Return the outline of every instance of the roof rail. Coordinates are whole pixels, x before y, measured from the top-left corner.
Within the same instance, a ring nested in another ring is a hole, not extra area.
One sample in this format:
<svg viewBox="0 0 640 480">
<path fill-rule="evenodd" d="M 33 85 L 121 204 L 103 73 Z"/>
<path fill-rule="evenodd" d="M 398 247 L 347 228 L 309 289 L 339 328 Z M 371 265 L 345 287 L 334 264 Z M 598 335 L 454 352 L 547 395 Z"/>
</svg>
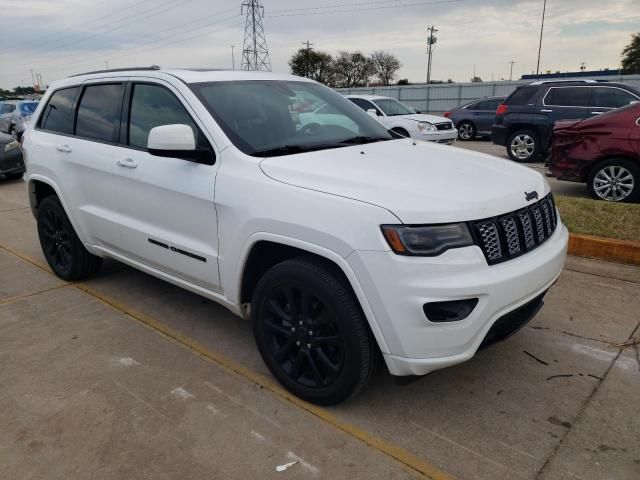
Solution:
<svg viewBox="0 0 640 480">
<path fill-rule="evenodd" d="M 579 83 L 597 83 L 597 81 L 592 79 L 558 79 L 554 80 L 542 80 L 531 83 L 530 85 L 541 85 L 549 83 L 564 83 L 568 82 Z"/>
<path fill-rule="evenodd" d="M 134 71 L 149 71 L 160 70 L 161 67 L 157 65 L 151 65 L 153 66 L 141 67 L 133 67 L 125 68 L 109 69 L 99 70 L 87 72 L 71 75 L 70 77 L 74 77 L 79 76 L 92 74 L 107 73 L 115 72 Z"/>
</svg>

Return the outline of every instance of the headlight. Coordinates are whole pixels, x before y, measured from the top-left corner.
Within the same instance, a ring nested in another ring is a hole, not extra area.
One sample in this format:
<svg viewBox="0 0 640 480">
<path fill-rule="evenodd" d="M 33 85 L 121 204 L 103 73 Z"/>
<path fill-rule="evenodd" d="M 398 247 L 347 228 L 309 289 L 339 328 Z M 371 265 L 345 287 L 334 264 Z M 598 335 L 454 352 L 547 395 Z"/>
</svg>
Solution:
<svg viewBox="0 0 640 480">
<path fill-rule="evenodd" d="M 437 128 L 432 124 L 428 122 L 419 122 L 417 126 L 419 131 L 424 133 L 429 132 L 436 132 Z"/>
<path fill-rule="evenodd" d="M 421 256 L 436 256 L 449 249 L 475 245 L 471 233 L 465 223 L 423 226 L 381 225 L 382 233 L 395 254 Z"/>
<path fill-rule="evenodd" d="M 9 143 L 6 144 L 4 150 L 5 154 L 6 153 L 17 148 L 19 148 L 19 144 L 18 142 L 14 140 Z"/>
</svg>

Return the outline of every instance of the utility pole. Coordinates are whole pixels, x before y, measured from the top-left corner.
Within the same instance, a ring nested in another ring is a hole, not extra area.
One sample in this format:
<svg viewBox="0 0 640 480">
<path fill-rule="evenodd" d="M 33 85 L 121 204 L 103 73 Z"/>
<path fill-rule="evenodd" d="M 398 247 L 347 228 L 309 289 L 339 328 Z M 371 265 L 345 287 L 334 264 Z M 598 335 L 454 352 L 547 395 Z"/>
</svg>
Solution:
<svg viewBox="0 0 640 480">
<path fill-rule="evenodd" d="M 106 69 L 109 70 L 109 65 L 108 60 L 106 60 L 104 61 Z"/>
<path fill-rule="evenodd" d="M 30 71 L 32 79 L 32 87 L 36 88 L 35 87 L 35 79 L 33 70 L 31 69 Z"/>
<path fill-rule="evenodd" d="M 580 67 L 580 71 L 583 72 L 586 70 L 586 64 L 585 62 L 581 62 Z"/>
<path fill-rule="evenodd" d="M 231 50 L 232 66 L 232 70 L 235 70 L 235 62 L 234 51 L 235 45 L 230 45 Z"/>
<path fill-rule="evenodd" d="M 271 71 L 271 67 L 268 49 L 262 21 L 264 16 L 264 9 L 259 0 L 244 0 L 241 9 L 241 13 L 246 15 L 241 70 L 267 71 Z"/>
<path fill-rule="evenodd" d="M 427 40 L 428 54 L 427 80 L 427 84 L 429 84 L 431 80 L 431 71 L 432 59 L 433 45 L 437 42 L 437 38 L 434 34 L 439 31 L 433 25 L 427 29 L 429 32 L 429 36 Z"/>
<path fill-rule="evenodd" d="M 513 61 L 508 62 L 510 65 L 510 72 L 509 81 L 512 81 L 513 69 L 513 67 L 516 62 L 512 60 Z"/>
<path fill-rule="evenodd" d="M 311 43 L 307 40 L 308 41 L 301 43 L 306 46 L 305 61 L 305 75 L 308 79 L 309 77 L 309 71 L 310 53 L 312 49 L 312 43 Z"/>
<path fill-rule="evenodd" d="M 544 23 L 546 10 L 546 6 L 547 0 L 544 0 L 542 18 L 540 33 L 539 45 L 536 75 L 539 80 L 540 70 L 541 48 L 543 35 Z"/>
</svg>

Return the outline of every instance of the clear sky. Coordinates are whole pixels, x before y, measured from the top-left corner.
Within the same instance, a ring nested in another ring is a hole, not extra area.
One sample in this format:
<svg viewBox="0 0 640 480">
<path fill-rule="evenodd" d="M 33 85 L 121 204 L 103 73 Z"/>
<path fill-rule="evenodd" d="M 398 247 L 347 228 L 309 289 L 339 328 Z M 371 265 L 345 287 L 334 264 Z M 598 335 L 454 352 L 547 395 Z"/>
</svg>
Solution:
<svg viewBox="0 0 640 480">
<path fill-rule="evenodd" d="M 382 49 L 397 55 L 403 64 L 399 76 L 417 83 L 426 78 L 426 27 L 433 24 L 439 29 L 433 64 L 432 79 L 469 81 L 475 71 L 484 80 L 509 78 L 509 61 L 515 60 L 514 79 L 535 69 L 543 0 L 329 0 L 322 2 L 307 0 L 262 0 L 265 10 L 264 26 L 274 72 L 288 72 L 287 59 L 308 39 L 316 49 L 334 53 L 340 50 L 359 50 L 366 53 Z M 243 39 L 244 21 L 240 13 L 241 0 L 116 0 L 99 2 L 84 0 L 0 0 L 0 88 L 31 84 L 31 70 L 41 73 L 46 83 L 76 73 L 105 67 L 105 61 L 111 68 L 147 65 L 231 68 L 231 46 L 235 45 L 235 63 L 239 66 Z M 576 71 L 583 61 L 588 69 L 618 68 L 620 53 L 634 32 L 640 31 L 640 0 L 548 0 L 541 70 Z"/>
</svg>

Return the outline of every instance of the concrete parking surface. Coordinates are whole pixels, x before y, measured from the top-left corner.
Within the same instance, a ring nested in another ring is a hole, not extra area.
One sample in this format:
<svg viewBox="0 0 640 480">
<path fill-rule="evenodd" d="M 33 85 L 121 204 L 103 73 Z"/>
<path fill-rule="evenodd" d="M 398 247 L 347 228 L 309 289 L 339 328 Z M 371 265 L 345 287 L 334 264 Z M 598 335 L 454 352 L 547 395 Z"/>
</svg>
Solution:
<svg viewBox="0 0 640 480">
<path fill-rule="evenodd" d="M 640 335 L 640 268 L 572 258 L 534 321 L 509 340 L 483 351 L 465 364 L 434 373 L 410 385 L 399 386 L 382 370 L 366 392 L 339 407 L 318 408 L 293 398 L 274 383 L 254 346 L 250 325 L 212 302 L 119 264 L 108 261 L 98 276 L 80 284 L 68 284 L 50 274 L 40 250 L 24 182 L 0 182 L 0 479 L 188 478 L 193 479 L 305 478 L 562 479 L 640 479 L 640 356 L 632 340 Z M 275 467 L 290 464 L 280 473 Z"/>
</svg>

